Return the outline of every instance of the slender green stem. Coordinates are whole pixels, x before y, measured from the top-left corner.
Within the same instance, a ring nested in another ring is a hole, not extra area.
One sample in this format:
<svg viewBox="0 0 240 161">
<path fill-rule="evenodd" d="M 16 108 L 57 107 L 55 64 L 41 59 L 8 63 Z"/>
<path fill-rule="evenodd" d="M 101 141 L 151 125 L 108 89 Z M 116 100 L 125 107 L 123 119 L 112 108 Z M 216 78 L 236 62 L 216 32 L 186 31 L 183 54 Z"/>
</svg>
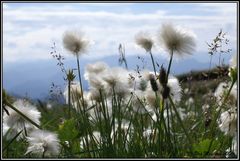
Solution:
<svg viewBox="0 0 240 161">
<path fill-rule="evenodd" d="M 164 99 L 162 99 L 160 103 L 160 111 L 159 109 L 160 117 L 160 121 L 159 119 L 160 127 L 161 127 L 162 122 L 164 126 L 165 122 L 164 117 Z M 161 130 L 162 136 L 161 145 L 163 145 L 163 140 L 164 132 L 162 131 L 162 127 L 161 129 L 158 130 Z M 167 134 L 166 128 L 165 131 Z"/>
<path fill-rule="evenodd" d="M 156 69 L 153 56 L 151 51 L 150 49 L 149 54 L 150 54 L 153 66 L 155 75 L 156 77 Z"/>
<path fill-rule="evenodd" d="M 36 123 L 29 118 L 16 108 L 6 100 L 4 100 L 4 104 L 8 106 L 15 111 L 25 119 L 35 126 L 39 129 L 41 129 L 41 127 Z"/>
<path fill-rule="evenodd" d="M 186 136 L 190 144 L 190 146 L 193 145 L 193 140 L 192 142 L 191 138 L 188 133 L 183 123 L 179 114 L 173 101 L 170 95 L 169 97 L 168 97 L 171 104 L 173 108 L 175 113 L 176 113 L 177 118 L 179 122 L 182 127 L 182 129 L 183 129 Z M 191 151 L 191 148 L 190 149 Z"/>
<path fill-rule="evenodd" d="M 3 153 L 5 151 L 14 140 L 16 140 L 17 137 L 21 134 L 23 130 L 22 130 L 16 134 L 10 141 L 3 149 Z"/>
<path fill-rule="evenodd" d="M 160 116 L 160 124 L 163 124 L 163 127 L 165 131 L 165 136 L 167 141 L 168 140 L 167 148 L 168 147 L 171 145 L 170 133 L 168 128 L 167 127 L 164 117 L 164 113 L 165 107 L 164 106 L 166 103 L 164 99 L 161 100 Z"/>
<path fill-rule="evenodd" d="M 4 111 L 4 113 L 5 111 L 8 116 L 9 114 L 9 113 L 7 109 L 6 110 L 5 106 L 2 106 L 2 107 Z"/>
<path fill-rule="evenodd" d="M 168 108 L 170 109 L 171 119 L 171 124 L 173 139 L 173 141 L 175 145 L 173 148 L 174 150 L 173 149 L 174 153 L 175 157 L 177 154 L 176 150 L 179 148 L 177 148 L 178 146 L 178 142 L 176 141 L 175 126 L 173 115 L 173 113 L 172 108 Z"/>
<path fill-rule="evenodd" d="M 157 106 L 156 107 L 157 125 L 155 129 L 154 130 L 154 136 L 157 135 L 158 143 L 157 148 L 157 152 L 159 153 L 157 153 L 160 157 L 164 154 L 162 154 L 163 152 L 162 147 L 163 149 L 163 143 L 164 137 L 163 139 L 164 135 L 164 131 L 162 127 L 162 111 L 164 110 L 162 104 L 161 105 L 159 97 L 157 93 L 158 92 L 155 92 L 156 102 Z M 155 137 L 151 138 L 153 139 L 153 143 L 155 138 Z M 165 124 L 163 119 L 163 125 Z M 160 105 L 160 109 L 159 107 L 158 105 Z M 158 134 L 157 132 L 158 129 Z"/>
<path fill-rule="evenodd" d="M 77 59 L 78 73 L 79 78 L 81 93 L 82 99 L 82 103 L 84 107 L 84 101 L 83 94 L 83 90 L 81 76 L 80 65 L 79 60 L 79 56 L 77 53 Z"/>
<path fill-rule="evenodd" d="M 223 102 L 220 106 L 218 112 L 216 113 L 215 114 L 213 118 L 212 124 L 210 129 L 212 130 L 211 133 L 212 138 L 210 144 L 208 148 L 207 154 L 209 153 L 213 142 L 215 138 L 214 136 L 214 132 L 216 124 L 216 121 L 219 116 L 221 112 L 221 108 L 223 107 L 227 100 L 228 96 L 229 96 L 232 89 L 235 83 L 235 81 L 232 81 L 231 85 L 227 93 L 224 98 Z"/>
<path fill-rule="evenodd" d="M 168 144 L 171 150 L 172 148 L 172 143 L 171 132 L 170 125 L 170 121 L 169 117 L 170 119 L 169 112 L 169 106 L 166 102 L 167 116 L 167 126 L 166 124 L 167 128 L 166 127 L 167 131 L 167 137 L 169 144 Z M 172 149 L 171 152 L 172 154 Z"/>
<path fill-rule="evenodd" d="M 167 72 L 166 80 L 168 81 L 168 77 L 169 75 L 172 62 L 173 56 L 173 50 L 171 50 L 171 55 L 168 67 Z"/>
<path fill-rule="evenodd" d="M 46 150 L 45 148 L 42 155 L 42 158 L 45 158 L 45 154 Z"/>
<path fill-rule="evenodd" d="M 232 81 L 231 85 L 225 97 L 221 106 L 220 107 L 224 106 L 222 105 L 225 104 L 228 98 L 233 87 L 235 83 L 235 81 Z"/>
<path fill-rule="evenodd" d="M 167 127 L 169 134 L 170 137 L 170 121 L 169 117 L 170 119 L 169 112 L 169 108 L 168 103 L 166 107 L 167 111 Z"/>
<path fill-rule="evenodd" d="M 70 107 L 71 109 L 71 82 L 69 79 L 68 84 L 68 104 L 69 108 L 68 115 L 69 113 L 69 118 L 71 118 Z"/>
<path fill-rule="evenodd" d="M 151 115 L 145 107 L 144 103 L 142 102 L 140 98 L 136 95 L 135 95 L 137 99 L 142 106 L 146 113 L 150 118 L 153 122 L 155 122 Z M 157 93 L 155 91 L 156 96 L 157 98 Z M 132 97 L 132 96 L 131 95 L 131 97 Z"/>
<path fill-rule="evenodd" d="M 27 130 L 24 122 L 21 124 L 23 124 L 25 136 L 28 136 Z"/>
</svg>

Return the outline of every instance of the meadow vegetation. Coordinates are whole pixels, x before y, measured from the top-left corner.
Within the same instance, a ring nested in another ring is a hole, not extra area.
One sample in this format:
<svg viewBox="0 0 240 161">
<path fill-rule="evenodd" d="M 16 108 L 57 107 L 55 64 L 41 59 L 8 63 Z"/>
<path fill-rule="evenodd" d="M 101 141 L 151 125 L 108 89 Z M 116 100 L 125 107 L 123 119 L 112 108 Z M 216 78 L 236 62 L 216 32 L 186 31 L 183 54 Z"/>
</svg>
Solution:
<svg viewBox="0 0 240 161">
<path fill-rule="evenodd" d="M 81 55 L 85 53 L 89 45 L 89 41 L 85 39 L 83 32 L 66 31 L 63 36 L 63 45 L 76 59 L 76 70 L 64 67 L 64 58 L 56 52 L 54 43 L 51 54 L 58 62 L 67 85 L 61 94 L 65 99 L 65 105 L 57 102 L 41 102 L 34 103 L 30 100 L 13 98 L 3 91 L 3 135 L 2 154 L 3 158 L 234 158 L 238 157 L 237 147 L 237 58 L 233 56 L 229 66 L 221 64 L 221 54 L 229 54 L 232 50 L 223 50 L 223 43 L 228 44 L 225 38 L 226 34 L 220 31 L 212 43 L 208 43 L 210 57 L 214 54 L 219 54 L 219 64 L 217 68 L 209 70 L 193 72 L 176 76 L 171 74 L 172 60 L 176 57 L 180 58 L 194 53 L 196 45 L 194 34 L 178 28 L 171 24 L 163 24 L 157 35 L 158 39 L 156 43 L 147 32 L 138 33 L 135 38 L 137 44 L 149 55 L 154 71 L 146 70 L 129 70 L 125 56 L 125 48 L 120 43 L 119 50 L 121 56 L 119 62 L 125 64 L 125 68 L 121 67 L 110 67 L 103 62 L 98 62 L 81 67 Z M 169 54 L 169 60 L 167 68 L 156 64 L 152 48 L 157 45 L 162 46 Z M 82 85 L 83 76 L 89 85 L 89 90 L 84 91 Z M 84 73 L 79 72 L 81 68 L 85 69 Z"/>
</svg>

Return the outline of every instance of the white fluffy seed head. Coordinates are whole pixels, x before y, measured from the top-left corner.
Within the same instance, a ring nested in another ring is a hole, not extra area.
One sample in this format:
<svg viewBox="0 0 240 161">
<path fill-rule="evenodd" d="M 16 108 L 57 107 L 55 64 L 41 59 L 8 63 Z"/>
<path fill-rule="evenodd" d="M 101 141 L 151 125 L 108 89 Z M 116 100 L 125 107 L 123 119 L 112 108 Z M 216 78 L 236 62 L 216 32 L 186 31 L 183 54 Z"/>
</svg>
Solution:
<svg viewBox="0 0 240 161">
<path fill-rule="evenodd" d="M 225 135 L 235 136 L 234 135 L 236 134 L 237 130 L 237 114 L 235 109 L 233 108 L 229 110 L 222 113 L 219 120 L 219 127 L 221 131 L 225 133 Z"/>
<path fill-rule="evenodd" d="M 171 52 L 172 51 L 176 54 L 180 56 L 181 56 L 184 54 L 191 54 L 194 52 L 196 44 L 195 41 L 195 35 L 186 30 L 181 29 L 176 27 L 171 24 L 163 24 L 161 29 L 160 31 L 159 38 L 161 45 L 165 45 L 164 46 L 167 50 Z"/>
<path fill-rule="evenodd" d="M 219 105 L 221 105 L 225 96 L 227 93 L 227 91 L 230 87 L 230 83 L 221 82 L 216 89 L 214 93 L 214 95 L 216 98 Z M 234 105 L 237 100 L 238 96 L 237 98 L 237 86 L 236 82 L 233 86 L 228 98 L 227 102 L 233 105 Z"/>
<path fill-rule="evenodd" d="M 191 97 L 184 103 L 188 106 L 190 106 L 194 104 L 194 101 L 192 97 Z"/>
<path fill-rule="evenodd" d="M 97 74 L 107 69 L 108 67 L 108 65 L 106 63 L 102 62 L 97 62 L 93 64 L 88 64 L 86 67 L 86 72 L 93 73 Z"/>
<path fill-rule="evenodd" d="M 217 99 L 217 101 L 220 101 L 224 95 L 224 90 L 225 92 L 227 88 L 227 84 L 225 82 L 221 82 L 216 89 L 214 93 L 214 95 Z"/>
<path fill-rule="evenodd" d="M 100 90 L 100 89 L 104 89 L 105 85 L 106 87 L 106 83 L 103 79 L 103 75 L 93 74 L 89 74 L 88 77 L 89 78 L 88 81 L 91 88 L 94 88 Z"/>
<path fill-rule="evenodd" d="M 238 146 L 237 135 L 235 135 L 232 141 L 232 149 L 236 156 L 237 154 L 238 156 Z"/>
<path fill-rule="evenodd" d="M 156 96 L 154 91 L 151 91 L 153 90 L 148 88 L 144 93 L 145 93 L 146 100 L 148 105 L 149 105 L 149 107 L 153 108 L 153 109 L 157 107 L 158 105 L 156 101 Z"/>
<path fill-rule="evenodd" d="M 141 47 L 145 49 L 147 53 L 148 52 L 151 51 L 151 50 L 153 46 L 153 44 L 154 44 L 152 39 L 148 33 L 141 32 L 137 34 L 135 38 L 137 44 Z"/>
<path fill-rule="evenodd" d="M 3 124 L 2 135 L 5 136 L 5 135 L 9 129 L 10 129 L 8 125 L 5 125 L 7 124 L 3 122 Z"/>
<path fill-rule="evenodd" d="M 100 91 L 104 93 L 104 90 L 102 89 L 90 88 L 88 96 L 89 100 L 99 102 L 101 101 L 101 96 Z"/>
<path fill-rule="evenodd" d="M 140 90 L 136 90 L 132 96 L 131 102 L 132 106 L 134 112 L 142 113 L 142 114 L 147 112 L 145 109 L 146 104 L 144 92 Z"/>
<path fill-rule="evenodd" d="M 86 52 L 87 47 L 89 43 L 88 40 L 87 41 L 84 37 L 84 34 L 82 32 L 74 31 L 66 31 L 63 36 L 63 43 L 65 48 L 73 54 L 75 55 L 79 55 L 85 52 Z"/>
<path fill-rule="evenodd" d="M 31 123 L 25 119 L 18 113 L 14 110 L 9 107 L 7 107 L 7 109 L 9 113 L 9 115 L 8 116 L 5 112 L 3 118 L 4 125 L 5 124 L 10 128 L 12 128 L 14 134 L 16 134 L 22 130 L 24 130 L 24 129 L 28 132 L 29 132 L 34 129 L 36 129 L 36 127 Z M 37 124 L 39 125 L 40 124 L 40 120 L 41 114 L 34 105 L 30 104 L 28 101 L 21 99 L 19 99 L 13 103 L 13 106 L 19 110 L 21 112 L 27 117 Z M 22 134 L 21 136 L 23 136 Z"/>
<path fill-rule="evenodd" d="M 44 152 L 45 157 L 46 156 L 56 155 L 59 154 L 60 150 L 60 146 L 59 141 L 57 137 L 57 134 L 47 131 L 43 130 L 36 130 L 29 134 L 28 138 L 27 136 L 27 141 L 29 144 L 26 154 L 31 153 L 33 153 L 42 156 Z"/>
<path fill-rule="evenodd" d="M 170 76 L 168 80 L 168 85 L 170 88 L 170 94 L 173 99 L 175 102 L 179 102 L 181 99 L 182 93 L 182 89 L 177 78 L 173 76 Z"/>
<path fill-rule="evenodd" d="M 107 64 L 103 62 L 97 62 L 93 64 L 90 64 L 86 65 L 86 67 L 84 77 L 86 80 L 90 80 L 90 75 L 100 75 L 106 70 L 109 68 Z"/>
<path fill-rule="evenodd" d="M 235 68 L 237 67 L 237 55 L 235 53 L 230 60 L 229 62 L 230 66 L 230 67 Z"/>
<path fill-rule="evenodd" d="M 118 95 L 122 97 L 127 96 L 125 95 L 130 94 L 129 83 L 127 82 L 129 82 L 128 78 L 129 74 L 127 71 L 127 70 L 120 68 L 110 68 L 112 69 L 108 69 L 104 74 L 102 78 L 106 83 L 105 89 L 108 96 L 112 96 L 113 94 L 113 89 L 114 87 L 114 92 Z"/>
<path fill-rule="evenodd" d="M 136 90 L 145 91 L 147 87 L 147 81 L 145 79 L 141 78 L 136 77 L 138 78 L 135 79 L 134 86 L 132 86 L 134 90 Z"/>
<path fill-rule="evenodd" d="M 207 112 L 208 111 L 210 107 L 209 104 L 204 104 L 202 107 L 203 112 Z"/>
</svg>

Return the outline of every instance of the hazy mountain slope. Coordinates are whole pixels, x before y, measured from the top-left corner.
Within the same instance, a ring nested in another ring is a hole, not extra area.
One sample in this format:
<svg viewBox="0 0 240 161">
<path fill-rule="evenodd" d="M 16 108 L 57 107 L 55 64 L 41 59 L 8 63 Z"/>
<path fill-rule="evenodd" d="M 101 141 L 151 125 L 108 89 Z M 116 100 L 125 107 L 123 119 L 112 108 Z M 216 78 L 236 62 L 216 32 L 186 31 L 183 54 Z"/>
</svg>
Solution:
<svg viewBox="0 0 240 161">
<path fill-rule="evenodd" d="M 50 87 L 51 83 L 53 82 L 58 85 L 64 86 L 63 74 L 60 69 L 56 64 L 57 64 L 56 60 L 52 59 L 47 60 L 40 60 L 42 61 L 23 63 L 24 62 L 16 63 L 3 63 L 3 86 L 9 93 L 22 96 L 27 95 L 32 98 L 37 98 L 41 99 L 47 97 Z M 192 58 L 186 59 L 175 61 L 174 59 L 172 68 L 171 73 L 175 75 L 188 72 L 195 70 L 208 69 L 210 63 L 204 63 L 196 60 Z M 97 61 L 102 61 L 106 62 L 110 66 L 119 66 L 118 61 L 118 57 L 114 56 L 110 56 L 97 60 L 93 60 L 81 59 L 81 73 L 84 73 L 84 66 L 89 63 L 93 63 Z M 130 56 L 132 57 L 127 57 L 127 60 L 129 69 L 137 69 L 138 64 L 141 70 L 143 65 L 142 61 L 135 56 Z M 152 70 L 152 65 L 150 59 L 147 54 L 144 58 L 144 62 L 145 68 Z M 69 60 L 65 62 L 65 68 L 76 68 L 76 64 L 75 60 Z M 156 59 L 159 65 L 163 64 L 165 67 L 168 65 L 168 61 L 163 59 Z M 84 79 L 83 83 L 84 89 L 87 90 L 88 86 L 86 81 Z"/>
</svg>

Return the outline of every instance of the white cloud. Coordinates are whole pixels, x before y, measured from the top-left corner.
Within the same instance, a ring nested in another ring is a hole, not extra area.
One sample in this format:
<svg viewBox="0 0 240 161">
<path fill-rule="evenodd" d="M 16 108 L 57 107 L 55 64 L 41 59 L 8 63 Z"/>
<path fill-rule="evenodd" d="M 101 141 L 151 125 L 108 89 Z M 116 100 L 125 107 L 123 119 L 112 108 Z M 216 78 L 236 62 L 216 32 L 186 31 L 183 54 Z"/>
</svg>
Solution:
<svg viewBox="0 0 240 161">
<path fill-rule="evenodd" d="M 91 40 L 95 42 L 88 51 L 88 58 L 93 58 L 116 54 L 118 53 L 118 47 L 119 43 L 124 43 L 125 45 L 127 55 L 132 55 L 138 53 L 144 53 L 144 51 L 137 49 L 134 41 L 134 37 L 137 32 L 146 30 L 155 36 L 162 23 L 170 21 L 188 28 L 192 30 L 197 36 L 198 52 L 207 51 L 206 41 L 211 41 L 213 37 L 217 34 L 220 28 L 227 31 L 231 41 L 232 41 L 232 48 L 236 48 L 236 10 L 234 10 L 235 6 L 229 5 L 222 5 L 208 4 L 207 5 L 201 4 L 198 9 L 200 11 L 209 11 L 212 7 L 211 15 L 207 15 L 195 14 L 191 15 L 175 14 L 171 14 L 171 10 L 162 10 L 160 9 L 150 13 L 136 13 L 130 12 L 118 13 L 111 11 L 104 10 L 92 11 L 82 11 L 68 4 L 60 8 L 54 8 L 50 9 L 49 7 L 44 8 L 40 6 L 24 7 L 16 9 L 6 8 L 3 13 L 3 47 L 4 61 L 10 61 L 38 59 L 46 59 L 51 58 L 49 54 L 51 45 L 53 41 L 57 41 L 57 45 L 61 46 L 62 33 L 66 30 L 73 29 L 80 29 L 85 32 Z M 154 52 L 160 54 L 158 53 L 163 53 L 162 48 L 156 47 Z M 60 47 L 61 52 L 65 53 L 67 52 Z M 15 44 L 13 48 L 10 44 Z"/>
</svg>

